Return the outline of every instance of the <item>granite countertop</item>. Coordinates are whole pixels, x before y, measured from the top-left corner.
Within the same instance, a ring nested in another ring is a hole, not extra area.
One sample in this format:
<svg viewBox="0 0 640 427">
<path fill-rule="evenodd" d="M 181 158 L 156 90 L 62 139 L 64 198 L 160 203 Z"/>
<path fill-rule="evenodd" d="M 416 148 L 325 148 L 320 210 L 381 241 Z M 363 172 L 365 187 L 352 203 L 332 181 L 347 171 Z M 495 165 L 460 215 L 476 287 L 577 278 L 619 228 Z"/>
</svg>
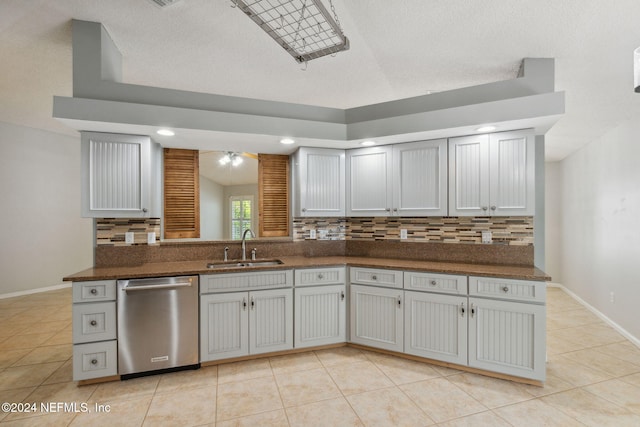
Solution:
<svg viewBox="0 0 640 427">
<path fill-rule="evenodd" d="M 524 266 L 502 265 L 476 264 L 382 258 L 343 256 L 309 257 L 299 256 L 285 256 L 277 258 L 284 263 L 279 265 L 250 267 L 234 267 L 210 269 L 206 267 L 208 262 L 221 262 L 217 260 L 205 260 L 153 263 L 147 263 L 135 266 L 117 267 L 93 267 L 63 278 L 64 281 L 86 281 L 186 275 L 226 273 L 248 271 L 262 271 L 282 269 L 323 267 L 332 266 L 343 266 L 397 269 L 439 273 L 497 277 L 516 279 L 540 281 L 548 281 L 552 279 L 538 268 Z"/>
</svg>

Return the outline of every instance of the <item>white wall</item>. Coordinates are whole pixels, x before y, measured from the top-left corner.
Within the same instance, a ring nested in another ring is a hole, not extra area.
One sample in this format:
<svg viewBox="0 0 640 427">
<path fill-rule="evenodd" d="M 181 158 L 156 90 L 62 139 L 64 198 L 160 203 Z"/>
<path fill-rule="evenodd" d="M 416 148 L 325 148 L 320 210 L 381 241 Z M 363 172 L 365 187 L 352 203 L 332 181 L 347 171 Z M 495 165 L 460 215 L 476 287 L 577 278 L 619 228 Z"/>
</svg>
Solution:
<svg viewBox="0 0 640 427">
<path fill-rule="evenodd" d="M 219 184 L 212 181 L 200 174 L 199 180 L 200 194 L 200 229 L 201 239 L 206 240 L 222 240 L 224 227 L 224 187 Z"/>
<path fill-rule="evenodd" d="M 562 203 L 561 282 L 567 287 L 634 336 L 640 339 L 640 322 L 637 317 L 640 297 L 640 125 L 636 118 L 635 123 L 630 121 L 625 122 L 561 162 Z M 610 302 L 610 292 L 614 293 L 615 302 Z"/>
<path fill-rule="evenodd" d="M 552 282 L 561 283 L 562 247 L 561 230 L 561 211 L 562 197 L 561 164 L 558 162 L 545 162 L 545 267 L 544 271 L 552 277 Z"/>
<path fill-rule="evenodd" d="M 2 274 L 0 285 L 0 295 L 46 287 L 62 283 L 62 277 L 93 266 L 93 234 L 92 219 L 80 218 L 80 137 L 71 137 L 0 122 L 0 198 L 1 202 L 0 217 L 0 270 Z"/>
</svg>

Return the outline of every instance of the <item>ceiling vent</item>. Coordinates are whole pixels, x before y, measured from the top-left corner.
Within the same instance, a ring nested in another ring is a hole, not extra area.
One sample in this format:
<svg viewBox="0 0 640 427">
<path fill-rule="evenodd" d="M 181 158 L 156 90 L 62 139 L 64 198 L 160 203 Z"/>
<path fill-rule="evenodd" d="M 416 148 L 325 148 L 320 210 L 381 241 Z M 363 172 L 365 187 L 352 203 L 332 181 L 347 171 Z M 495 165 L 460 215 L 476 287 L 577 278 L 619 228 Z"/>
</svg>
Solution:
<svg viewBox="0 0 640 427">
<path fill-rule="evenodd" d="M 166 8 L 164 7 L 170 6 L 181 1 L 182 0 L 149 0 L 149 1 L 162 8 Z"/>
</svg>

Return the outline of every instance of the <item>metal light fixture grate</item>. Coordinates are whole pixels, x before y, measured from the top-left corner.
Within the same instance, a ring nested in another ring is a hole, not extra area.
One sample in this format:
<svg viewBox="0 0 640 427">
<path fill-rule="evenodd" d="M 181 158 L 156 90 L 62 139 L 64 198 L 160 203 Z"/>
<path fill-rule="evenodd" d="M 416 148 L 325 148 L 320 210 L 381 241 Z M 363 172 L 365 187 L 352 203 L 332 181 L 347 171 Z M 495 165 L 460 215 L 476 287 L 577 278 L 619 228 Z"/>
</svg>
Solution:
<svg viewBox="0 0 640 427">
<path fill-rule="evenodd" d="M 338 19 L 331 3 L 331 7 L 336 19 L 333 19 L 320 0 L 231 0 L 233 7 L 237 6 L 241 10 L 300 63 L 349 49 L 349 42 L 342 32 Z"/>
</svg>

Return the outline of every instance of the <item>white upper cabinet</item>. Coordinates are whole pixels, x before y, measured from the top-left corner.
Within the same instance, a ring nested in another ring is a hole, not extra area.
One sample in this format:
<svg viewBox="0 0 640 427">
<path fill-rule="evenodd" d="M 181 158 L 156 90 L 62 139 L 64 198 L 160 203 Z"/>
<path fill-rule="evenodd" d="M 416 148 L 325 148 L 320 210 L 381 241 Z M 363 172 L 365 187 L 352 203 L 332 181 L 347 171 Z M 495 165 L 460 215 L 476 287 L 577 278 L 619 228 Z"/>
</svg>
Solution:
<svg viewBox="0 0 640 427">
<path fill-rule="evenodd" d="M 294 183 L 295 189 L 294 216 L 301 217 L 328 217 L 345 216 L 345 150 L 300 147 L 294 158 Z"/>
<path fill-rule="evenodd" d="M 403 216 L 447 216 L 447 140 L 439 140 L 393 145 L 393 214 Z"/>
<path fill-rule="evenodd" d="M 529 132 L 517 131 L 483 135 L 476 135 L 449 139 L 449 216 L 485 216 L 534 215 L 535 189 L 535 145 L 534 135 Z"/>
<path fill-rule="evenodd" d="M 83 132 L 81 145 L 82 167 L 82 217 L 160 217 L 159 197 L 156 193 L 159 187 L 155 182 L 160 180 L 159 172 L 153 167 L 159 167 L 156 157 L 158 151 L 148 136 L 140 136 L 87 132 Z"/>
<path fill-rule="evenodd" d="M 447 214 L 446 192 L 447 184 L 447 140 L 435 140 L 360 149 L 347 151 L 347 216 L 443 216 Z"/>
<path fill-rule="evenodd" d="M 347 216 L 386 216 L 391 214 L 392 196 L 392 146 L 383 146 L 351 150 L 347 150 Z"/>
</svg>

